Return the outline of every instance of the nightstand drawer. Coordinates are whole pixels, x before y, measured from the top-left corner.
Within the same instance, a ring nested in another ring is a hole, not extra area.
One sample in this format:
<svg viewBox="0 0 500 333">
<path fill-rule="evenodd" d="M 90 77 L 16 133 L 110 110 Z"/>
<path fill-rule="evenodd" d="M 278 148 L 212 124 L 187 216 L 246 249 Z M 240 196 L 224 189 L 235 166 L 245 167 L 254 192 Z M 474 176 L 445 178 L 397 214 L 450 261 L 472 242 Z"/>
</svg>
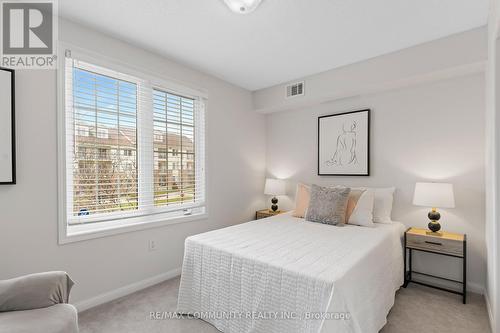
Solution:
<svg viewBox="0 0 500 333">
<path fill-rule="evenodd" d="M 408 248 L 412 248 L 424 250 L 431 251 L 439 253 L 444 253 L 459 256 L 463 256 L 463 242 L 458 240 L 447 239 L 438 237 L 430 237 L 419 235 L 407 233 L 406 238 L 406 245 Z"/>
</svg>

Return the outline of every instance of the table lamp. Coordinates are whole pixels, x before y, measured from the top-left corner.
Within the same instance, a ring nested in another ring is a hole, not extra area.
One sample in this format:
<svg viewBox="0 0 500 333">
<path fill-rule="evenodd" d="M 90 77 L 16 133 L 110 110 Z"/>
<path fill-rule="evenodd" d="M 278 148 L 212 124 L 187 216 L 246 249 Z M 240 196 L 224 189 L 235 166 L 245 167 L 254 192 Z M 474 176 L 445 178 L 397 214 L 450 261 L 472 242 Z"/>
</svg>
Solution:
<svg viewBox="0 0 500 333">
<path fill-rule="evenodd" d="M 427 214 L 430 220 L 428 227 L 435 235 L 441 229 L 441 225 L 438 222 L 441 216 L 437 209 L 438 208 L 455 208 L 453 185 L 448 183 L 427 183 L 417 182 L 415 186 L 414 198 L 413 199 L 413 204 L 419 206 L 431 207 L 432 210 Z"/>
<path fill-rule="evenodd" d="M 278 209 L 278 200 L 275 196 L 281 195 L 285 195 L 286 193 L 286 184 L 284 180 L 267 178 L 265 183 L 265 187 L 264 194 L 268 195 L 272 195 L 273 197 L 271 200 L 272 204 L 271 208 L 275 213 Z"/>
</svg>

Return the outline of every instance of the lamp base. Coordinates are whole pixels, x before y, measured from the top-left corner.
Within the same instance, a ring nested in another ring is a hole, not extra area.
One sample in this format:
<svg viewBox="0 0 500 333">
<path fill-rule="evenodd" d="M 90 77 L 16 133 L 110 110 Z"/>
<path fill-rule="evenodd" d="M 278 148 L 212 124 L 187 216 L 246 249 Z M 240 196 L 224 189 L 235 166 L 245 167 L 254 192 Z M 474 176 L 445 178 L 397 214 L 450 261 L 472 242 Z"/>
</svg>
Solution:
<svg viewBox="0 0 500 333">
<path fill-rule="evenodd" d="M 275 197 L 274 196 L 271 200 L 272 204 L 271 208 L 273 212 L 274 212 L 278 211 L 278 207 L 277 202 L 278 204 L 278 199 Z"/>
<path fill-rule="evenodd" d="M 436 233 L 441 229 L 441 226 L 439 222 L 435 221 L 430 221 L 428 225 L 429 230 L 431 230 L 431 232 Z"/>
<path fill-rule="evenodd" d="M 436 233 L 441 229 L 441 226 L 438 221 L 439 220 L 441 216 L 439 212 L 438 212 L 436 208 L 432 208 L 432 210 L 428 213 L 428 217 L 430 220 L 428 227 L 431 232 Z"/>
</svg>

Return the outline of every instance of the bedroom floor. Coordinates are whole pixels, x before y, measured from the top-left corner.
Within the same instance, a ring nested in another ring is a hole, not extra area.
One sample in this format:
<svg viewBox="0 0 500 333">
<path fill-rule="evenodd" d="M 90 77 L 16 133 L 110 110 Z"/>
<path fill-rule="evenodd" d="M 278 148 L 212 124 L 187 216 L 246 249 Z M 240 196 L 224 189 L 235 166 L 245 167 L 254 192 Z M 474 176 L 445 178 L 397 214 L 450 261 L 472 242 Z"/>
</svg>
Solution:
<svg viewBox="0 0 500 333">
<path fill-rule="evenodd" d="M 406 289 L 402 289 L 397 293 L 396 302 L 388 317 L 388 322 L 381 332 L 386 333 L 415 332 L 438 333 L 448 332 L 459 333 L 490 332 L 487 312 L 483 297 L 475 294 L 468 294 L 468 305 L 463 305 L 459 296 L 420 286 L 411 283 Z M 218 333 L 214 327 L 203 321 L 194 319 L 178 320 L 150 320 L 150 312 L 156 312 L 175 311 L 176 307 L 179 282 L 179 277 L 102 305 L 81 313 L 79 317 L 80 333 L 111 333 L 146 332 L 151 333 L 160 332 L 183 333 L 193 332 L 202 333 Z"/>
</svg>

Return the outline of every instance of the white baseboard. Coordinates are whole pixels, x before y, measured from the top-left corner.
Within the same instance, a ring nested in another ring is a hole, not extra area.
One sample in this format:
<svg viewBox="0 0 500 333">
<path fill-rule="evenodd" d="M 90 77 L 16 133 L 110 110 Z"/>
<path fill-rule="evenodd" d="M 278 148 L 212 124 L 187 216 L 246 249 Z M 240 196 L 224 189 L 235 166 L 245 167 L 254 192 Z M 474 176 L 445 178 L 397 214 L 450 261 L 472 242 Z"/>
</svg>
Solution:
<svg viewBox="0 0 500 333">
<path fill-rule="evenodd" d="M 169 271 L 146 279 L 115 289 L 85 300 L 76 303 L 73 305 L 77 308 L 78 313 L 91 308 L 111 301 L 148 287 L 162 282 L 173 278 L 181 274 L 181 267 Z"/>
<path fill-rule="evenodd" d="M 478 294 L 483 295 L 485 295 L 485 290 L 484 286 L 480 285 L 480 284 L 468 281 L 467 284 L 467 291 Z"/>
<path fill-rule="evenodd" d="M 490 328 L 492 332 L 495 332 L 495 323 L 493 314 L 490 300 L 488 295 L 489 294 L 485 292 L 484 295 L 486 305 L 488 313 L 490 324 Z"/>
</svg>

